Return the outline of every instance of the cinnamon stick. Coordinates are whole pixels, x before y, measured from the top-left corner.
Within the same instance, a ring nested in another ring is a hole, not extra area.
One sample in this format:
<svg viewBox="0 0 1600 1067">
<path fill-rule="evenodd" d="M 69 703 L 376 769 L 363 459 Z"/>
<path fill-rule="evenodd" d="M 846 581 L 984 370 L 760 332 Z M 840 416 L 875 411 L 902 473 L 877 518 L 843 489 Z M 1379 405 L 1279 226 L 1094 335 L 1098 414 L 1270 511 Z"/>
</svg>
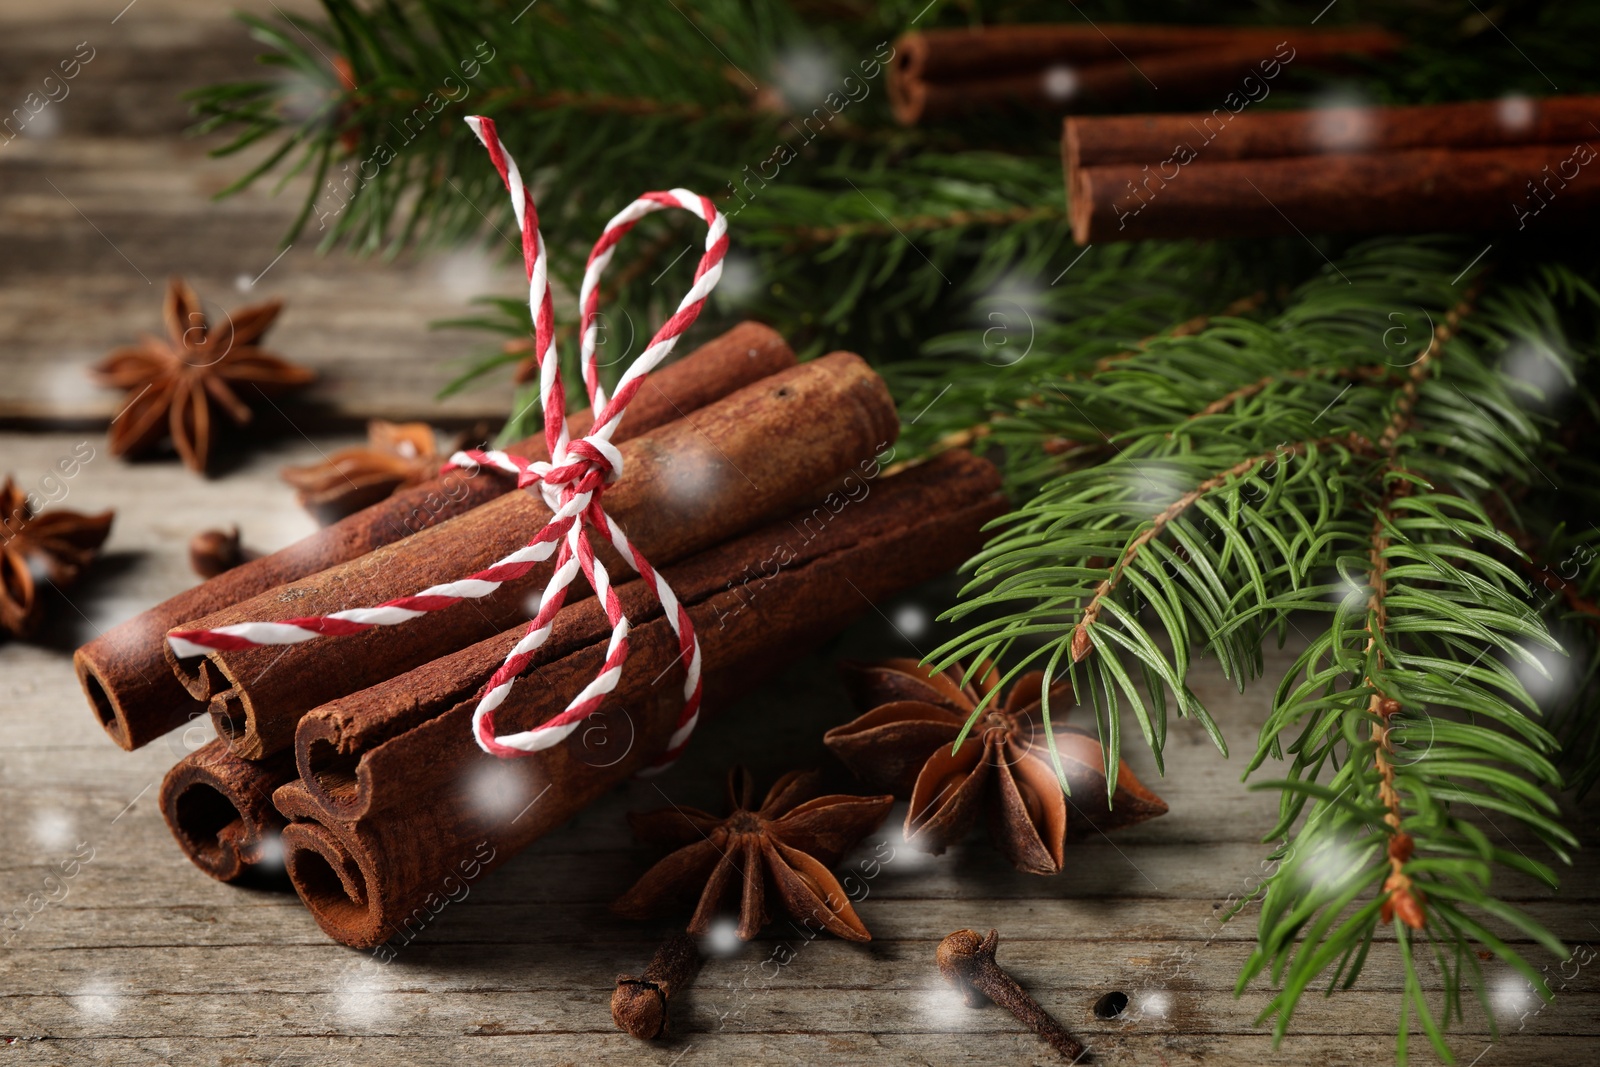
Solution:
<svg viewBox="0 0 1600 1067">
<path fill-rule="evenodd" d="M 1366 28 L 1323 31 L 1301 27 L 1234 28 L 1151 26 L 1009 26 L 975 30 L 939 31 L 902 38 L 889 86 L 892 111 L 902 124 L 966 113 L 1011 109 L 1060 112 L 1162 93 L 1191 96 L 1251 87 L 1244 80 L 1252 76 L 1262 86 L 1288 65 L 1329 67 L 1352 55 L 1379 56 L 1397 51 L 1401 40 L 1383 30 Z"/>
<path fill-rule="evenodd" d="M 358 556 L 467 511 L 509 491 L 515 483 L 504 475 L 487 471 L 473 478 L 457 472 L 393 495 L 278 552 L 248 562 L 121 623 L 77 650 L 73 661 L 85 695 L 98 720 L 118 745 L 132 751 L 190 719 L 204 707 L 179 684 L 163 655 L 164 635 L 172 628 Z M 652 375 L 637 395 L 615 437 L 617 442 L 667 423 L 795 363 L 792 351 L 774 331 L 755 323 L 744 323 Z M 546 458 L 541 434 L 510 447 L 531 458 Z M 587 429 L 593 418 L 587 409 L 570 417 L 576 433 Z"/>
<path fill-rule="evenodd" d="M 520 626 L 362 691 L 326 704 L 302 718 L 296 733 L 296 762 L 307 791 L 329 817 L 348 822 L 405 801 L 423 786 L 423 754 L 443 745 L 464 760 L 472 749 L 454 745 L 449 730 L 468 731 L 459 707 L 470 703 L 525 631 Z M 956 508 L 987 475 L 987 467 L 962 452 L 951 460 L 933 460 L 922 473 L 878 480 L 875 462 L 811 507 L 662 570 L 681 602 L 691 607 L 731 588 L 746 593 L 746 611 L 762 610 L 764 577 L 775 568 L 801 566 L 860 541 L 887 535 L 913 506 L 930 513 Z M 565 608 L 557 617 L 549 640 L 527 673 L 542 674 L 544 666 L 607 639 L 611 626 L 593 598 Z M 618 589 L 627 615 L 637 624 L 661 615 L 661 608 L 647 587 L 637 582 Z M 430 725 L 450 712 L 450 725 Z M 720 616 L 715 626 L 723 629 L 733 620 Z M 850 522 L 837 521 L 848 511 Z"/>
<path fill-rule="evenodd" d="M 684 557 L 796 506 L 819 486 L 892 443 L 899 425 L 883 380 L 857 355 L 836 353 L 769 377 L 701 410 L 691 419 L 671 423 L 624 444 L 625 475 L 606 491 L 605 507 L 636 547 L 657 565 Z M 548 561 L 482 599 L 465 601 L 400 624 L 296 645 L 215 651 L 203 658 L 173 662 L 193 696 L 209 700 L 219 735 L 231 738 L 238 753 L 254 759 L 292 745 L 296 723 L 307 711 L 500 632 L 528 618 L 527 597 L 546 583 L 554 561 Z M 187 624 L 195 628 L 314 615 L 379 603 L 476 572 L 523 545 L 544 526 L 551 513 L 535 494 L 518 491 L 362 557 Z M 609 568 L 620 575 L 626 569 L 617 561 Z"/>
<path fill-rule="evenodd" d="M 165 776 L 159 794 L 159 805 L 168 825 L 183 852 L 200 869 L 219 881 L 232 882 L 255 865 L 282 859 L 277 837 L 286 822 L 271 802 L 272 792 L 296 776 L 294 761 L 285 753 L 261 762 L 245 760 L 231 752 L 223 739 L 214 739 L 175 764 Z"/>
<path fill-rule="evenodd" d="M 1482 150 L 1427 148 L 1390 152 L 1194 163 L 1164 170 L 1129 163 L 1083 168 L 1076 172 L 1070 213 L 1074 239 L 1082 244 L 1149 238 L 1232 237 L 1340 232 L 1518 231 L 1549 210 L 1564 228 L 1592 226 L 1600 217 L 1600 167 L 1595 166 L 1596 148 L 1581 140 L 1575 144 L 1513 146 Z"/>
<path fill-rule="evenodd" d="M 1391 34 L 1376 27 L 1344 27 L 1328 30 L 1308 30 L 1302 26 L 1247 26 L 1077 23 L 1069 24 L 1017 24 L 929 30 L 904 34 L 895 41 L 895 73 L 932 80 L 955 81 L 1041 69 L 1057 64 L 1081 65 L 1124 58 L 1237 45 L 1271 45 L 1292 37 L 1336 42 L 1352 51 L 1367 51 L 1376 46 L 1391 50 L 1400 42 Z"/>
<path fill-rule="evenodd" d="M 1381 153 L 1422 148 L 1487 149 L 1512 145 L 1571 144 L 1600 137 L 1600 96 L 1590 95 L 1400 106 L 1344 107 L 1278 111 L 1245 109 L 1235 113 L 1222 106 L 1208 113 L 1098 116 L 1075 116 L 1064 119 L 1063 154 L 1069 176 L 1082 168 L 1118 164 L 1156 165 L 1181 151 L 1201 162 L 1310 156 L 1332 153 Z"/>
<path fill-rule="evenodd" d="M 622 758 L 597 760 L 576 732 L 567 741 L 524 759 L 500 761 L 481 752 L 469 736 L 472 699 L 383 745 L 407 750 L 407 758 L 384 764 L 382 773 L 404 782 L 405 799 L 352 822 L 329 818 L 299 778 L 277 790 L 275 803 L 290 822 L 283 835 L 289 876 L 323 930 L 341 943 L 368 948 L 411 935 L 435 911 L 430 898 L 444 898 L 451 880 L 479 877 L 566 820 L 665 749 L 681 705 L 682 666 L 676 641 L 665 619 L 658 616 L 630 632 L 631 655 L 618 688 L 599 714 L 631 724 L 633 743 Z M 1004 510 L 997 474 L 989 464 L 963 453 L 953 452 L 876 484 L 868 497 L 841 510 L 826 531 L 834 548 L 805 561 L 768 569 L 759 591 L 727 587 L 687 609 L 701 637 L 707 709 L 713 712 L 753 677 L 770 678 L 782 663 L 869 609 L 872 601 L 947 570 L 981 546 L 983 524 Z M 496 715 L 503 728 L 526 729 L 556 714 L 604 661 L 604 640 L 540 668 L 537 685 L 519 685 Z M 517 801 L 492 811 L 474 799 L 474 780 L 487 770 Z M 754 539 L 745 546 L 752 552 L 764 551 Z"/>
</svg>

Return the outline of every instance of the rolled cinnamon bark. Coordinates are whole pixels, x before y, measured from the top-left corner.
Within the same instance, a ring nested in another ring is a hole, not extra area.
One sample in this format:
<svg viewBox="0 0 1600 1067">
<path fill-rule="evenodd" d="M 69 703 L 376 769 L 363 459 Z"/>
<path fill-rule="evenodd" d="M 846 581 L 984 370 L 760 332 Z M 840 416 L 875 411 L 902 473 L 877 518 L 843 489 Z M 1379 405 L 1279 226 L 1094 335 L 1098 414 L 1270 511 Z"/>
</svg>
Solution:
<svg viewBox="0 0 1600 1067">
<path fill-rule="evenodd" d="M 180 594 L 116 626 L 77 650 L 73 661 L 85 695 L 98 720 L 118 745 L 132 751 L 187 721 L 204 707 L 178 683 L 164 656 L 165 634 L 172 628 L 358 556 L 463 513 L 509 491 L 515 483 L 503 474 L 487 471 L 471 478 L 459 471 L 396 494 L 275 553 L 248 562 Z M 634 400 L 614 439 L 619 442 L 683 416 L 794 363 L 794 353 L 773 330 L 755 323 L 743 323 L 651 376 Z M 546 458 L 541 434 L 512 446 L 512 450 L 533 458 Z M 586 430 L 593 418 L 587 409 L 570 417 L 575 432 Z"/>
<path fill-rule="evenodd" d="M 623 445 L 624 475 L 605 494 L 605 507 L 640 551 L 656 565 L 683 558 L 797 506 L 820 486 L 888 446 L 899 430 L 893 403 L 880 377 L 858 355 L 836 353 L 769 377 L 703 409 L 691 419 L 671 423 Z M 240 754 L 253 759 L 292 745 L 296 723 L 307 711 L 498 633 L 530 616 L 525 598 L 549 580 L 553 559 L 484 597 L 437 610 L 405 623 L 300 644 L 215 651 L 202 658 L 172 662 L 194 697 L 209 700 L 219 736 L 229 737 Z M 253 620 L 279 620 L 378 604 L 474 573 L 527 543 L 551 516 L 540 497 L 519 491 L 359 558 L 185 625 L 202 630 Z"/>
<path fill-rule="evenodd" d="M 1147 24 L 1019 24 L 930 30 L 904 34 L 895 41 L 895 74 L 942 81 L 968 80 L 1040 69 L 1061 63 L 1079 65 L 1159 53 L 1203 49 L 1242 44 L 1258 46 L 1296 38 L 1336 42 L 1349 51 L 1392 50 L 1400 41 L 1390 33 L 1374 27 L 1352 27 L 1318 31 L 1299 26 L 1194 26 Z"/>
<path fill-rule="evenodd" d="M 1210 113 L 1070 117 L 1064 120 L 1063 153 L 1069 177 L 1081 168 L 1126 163 L 1154 166 L 1182 150 L 1203 162 L 1321 155 L 1331 153 L 1382 153 L 1419 148 L 1487 149 L 1509 145 L 1569 144 L 1600 138 L 1600 95 L 1378 107 L 1339 107 L 1283 111 L 1247 110 L 1234 114 L 1222 107 Z"/>
<path fill-rule="evenodd" d="M 214 739 L 175 764 L 164 778 L 159 794 L 160 809 L 182 850 L 202 871 L 223 882 L 235 881 L 251 867 L 264 862 L 282 861 L 279 833 L 286 821 L 272 804 L 272 792 L 296 776 L 295 763 L 286 752 L 263 762 L 245 760 L 231 752 L 223 739 Z"/>
<path fill-rule="evenodd" d="M 1188 95 L 1240 88 L 1247 76 L 1270 81 L 1288 64 L 1327 67 L 1353 55 L 1378 56 L 1394 52 L 1402 41 L 1383 30 L 1362 28 L 1330 31 L 1290 27 L 1263 28 L 1080 26 L 1009 26 L 978 30 L 945 31 L 902 38 L 889 86 L 892 110 L 900 123 L 1006 108 L 1063 112 L 1087 105 L 1108 104 L 1160 91 Z"/>
<path fill-rule="evenodd" d="M 1119 164 L 1079 169 L 1069 207 L 1074 239 L 1081 244 L 1149 238 L 1230 237 L 1343 232 L 1513 231 L 1525 228 L 1548 210 L 1562 228 L 1591 226 L 1600 220 L 1600 166 L 1595 166 L 1596 149 L 1579 144 L 1516 146 L 1488 150 L 1420 149 L 1381 153 L 1210 162 L 1205 160 L 1162 170 L 1145 165 Z"/>
<path fill-rule="evenodd" d="M 324 931 L 342 943 L 367 948 L 412 935 L 462 883 L 476 879 L 566 820 L 664 750 L 681 707 L 682 667 L 675 636 L 659 615 L 630 632 L 631 653 L 618 688 L 598 715 L 631 726 L 632 745 L 621 758 L 595 755 L 577 731 L 567 741 L 523 759 L 499 760 L 480 751 L 470 737 L 471 699 L 385 745 L 409 751 L 407 759 L 383 765 L 382 774 L 406 781 L 407 798 L 355 821 L 331 820 L 299 778 L 279 789 L 273 800 L 290 822 L 283 835 L 289 876 Z M 702 644 L 707 710 L 713 712 L 753 678 L 769 678 L 783 663 L 869 609 L 872 601 L 950 569 L 981 546 L 983 524 L 1005 510 L 997 473 L 986 462 L 954 452 L 876 484 L 868 497 L 841 510 L 827 528 L 833 550 L 764 571 L 759 589 L 727 588 L 688 608 Z M 540 668 L 537 685 L 518 685 L 496 715 L 502 728 L 526 729 L 553 716 L 604 662 L 604 640 Z M 504 803 L 485 805 L 481 794 L 483 774 L 491 775 Z"/>
<path fill-rule="evenodd" d="M 462 760 L 471 756 L 471 745 L 452 745 L 447 732 L 456 728 L 466 740 L 471 702 L 525 632 L 518 627 L 315 710 L 302 719 L 296 733 L 296 762 L 308 793 L 330 819 L 350 821 L 405 801 L 423 787 L 424 755 L 443 743 Z M 875 460 L 815 505 L 662 570 L 681 602 L 691 607 L 731 588 L 746 592 L 747 610 L 761 611 L 764 579 L 776 569 L 800 566 L 856 543 L 888 535 L 914 511 L 935 514 L 956 510 L 989 483 L 989 466 L 959 451 L 880 481 Z M 610 624 L 593 598 L 565 608 L 556 618 L 550 638 L 527 673 L 539 674 L 546 665 L 609 638 Z M 637 581 L 618 590 L 629 618 L 637 625 L 661 615 L 661 606 L 647 586 Z M 451 725 L 415 730 L 449 712 Z M 732 620 L 721 616 L 715 625 L 721 630 Z"/>
</svg>

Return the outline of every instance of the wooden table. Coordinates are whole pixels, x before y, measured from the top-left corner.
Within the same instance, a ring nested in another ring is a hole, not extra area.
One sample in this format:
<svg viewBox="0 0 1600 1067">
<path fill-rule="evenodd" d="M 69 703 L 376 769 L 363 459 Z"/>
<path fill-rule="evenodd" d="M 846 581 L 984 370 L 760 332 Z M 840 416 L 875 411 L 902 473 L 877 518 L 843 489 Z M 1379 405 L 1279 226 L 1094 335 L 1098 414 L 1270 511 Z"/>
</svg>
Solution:
<svg viewBox="0 0 1600 1067">
<path fill-rule="evenodd" d="M 85 440 L 97 454 L 70 483 L 65 507 L 118 510 L 107 552 L 36 645 L 0 643 L 0 914 L 29 913 L 29 894 L 65 896 L 0 935 L 0 1064 L 634 1063 L 1053 1063 L 1052 1053 L 998 1009 L 968 1010 L 938 980 L 932 953 L 940 937 L 962 926 L 1002 931 L 1001 960 L 1107 1064 L 1383 1063 L 1391 1059 L 1400 981 L 1394 953 L 1379 946 L 1357 990 L 1303 1001 L 1292 1036 L 1278 1051 L 1254 1019 L 1270 995 L 1260 983 L 1236 1000 L 1231 987 L 1253 939 L 1253 914 L 1223 925 L 1218 914 L 1257 883 L 1276 797 L 1245 791 L 1237 775 L 1267 706 L 1265 687 L 1240 697 L 1209 667 L 1195 683 L 1235 747 L 1224 761 L 1191 723 L 1174 724 L 1164 781 L 1135 741 L 1130 761 L 1173 809 L 1150 825 L 1075 845 L 1067 871 L 1052 880 L 1015 874 L 980 839 L 937 859 L 908 850 L 896 832 L 903 806 L 846 866 L 893 849 L 858 909 L 876 938 L 866 947 L 804 937 L 783 925 L 707 964 L 668 1044 L 644 1046 L 614 1031 L 606 1007 L 615 974 L 640 969 L 666 928 L 614 921 L 605 908 L 650 859 L 627 841 L 623 812 L 675 803 L 717 807 L 723 768 L 744 761 L 764 783 L 788 767 L 827 763 L 819 734 L 850 714 L 829 663 L 838 656 L 911 655 L 937 640 L 914 624 L 950 590 L 928 589 L 874 611 L 841 640 L 705 728 L 680 766 L 658 781 L 628 785 L 475 887 L 387 965 L 328 942 L 290 891 L 220 886 L 193 869 L 175 848 L 153 802 L 160 775 L 205 736 L 198 728 L 127 755 L 106 741 L 80 696 L 68 660 L 76 642 L 189 584 L 184 545 L 195 530 L 237 521 L 251 545 L 275 549 L 312 529 L 275 471 L 352 441 L 351 427 L 370 415 L 461 420 L 499 415 L 505 396 L 492 388 L 437 405 L 431 397 L 466 340 L 424 328 L 482 290 L 516 291 L 515 273 L 478 253 L 381 263 L 315 258 L 307 240 L 273 262 L 295 196 L 206 199 L 239 170 L 184 137 L 179 90 L 239 71 L 253 49 L 217 6 L 197 0 L 140 0 L 113 22 L 122 0 L 0 4 L 0 102 L 10 103 L 85 38 L 97 51 L 44 134 L 0 145 L 1 468 L 34 480 Z M 105 454 L 102 425 L 117 399 L 87 386 L 81 367 L 112 345 L 158 327 L 161 278 L 179 270 L 224 306 L 269 294 L 290 300 L 275 346 L 327 376 L 314 401 L 221 479 L 202 481 L 168 460 L 128 465 Z M 1580 970 L 1541 1013 L 1509 970 L 1490 964 L 1498 1040 L 1478 1011 L 1455 1034 L 1463 1064 L 1593 1064 L 1600 999 L 1593 966 Z M 1582 852 L 1558 896 L 1524 884 L 1510 891 L 1570 944 L 1600 944 L 1595 858 Z M 1121 1019 L 1097 1020 L 1090 1007 L 1115 989 L 1128 993 L 1133 1009 Z M 61 889 L 45 879 L 73 851 L 94 856 Z M 1592 814 L 1572 822 L 1591 846 L 1600 836 Z"/>
</svg>

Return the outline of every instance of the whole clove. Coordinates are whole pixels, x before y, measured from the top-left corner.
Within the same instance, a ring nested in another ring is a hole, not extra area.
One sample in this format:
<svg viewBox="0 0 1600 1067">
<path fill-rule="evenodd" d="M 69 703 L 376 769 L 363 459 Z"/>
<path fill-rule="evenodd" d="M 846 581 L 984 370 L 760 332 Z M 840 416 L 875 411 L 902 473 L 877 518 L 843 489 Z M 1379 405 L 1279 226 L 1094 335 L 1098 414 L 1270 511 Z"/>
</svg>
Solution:
<svg viewBox="0 0 1600 1067">
<path fill-rule="evenodd" d="M 652 1040 L 666 1036 L 669 1029 L 669 1001 L 673 994 L 689 985 L 701 967 L 702 959 L 695 937 L 677 932 L 659 947 L 641 977 L 619 974 L 611 1005 L 612 1016 L 619 1029 L 640 1040 Z"/>
<path fill-rule="evenodd" d="M 960 991 L 968 1007 L 980 1007 L 985 997 L 1009 1011 L 1048 1043 L 1068 1061 L 1075 1062 L 1084 1055 L 1085 1047 L 1026 992 L 995 960 L 998 932 L 992 929 L 983 939 L 973 930 L 961 930 L 948 935 L 939 945 L 936 955 L 938 966 L 945 979 Z"/>
<path fill-rule="evenodd" d="M 257 554 L 241 545 L 239 526 L 226 530 L 218 528 L 204 530 L 194 536 L 189 543 L 189 556 L 191 568 L 200 578 L 209 579 L 234 568 L 247 561 L 256 558 Z"/>
</svg>

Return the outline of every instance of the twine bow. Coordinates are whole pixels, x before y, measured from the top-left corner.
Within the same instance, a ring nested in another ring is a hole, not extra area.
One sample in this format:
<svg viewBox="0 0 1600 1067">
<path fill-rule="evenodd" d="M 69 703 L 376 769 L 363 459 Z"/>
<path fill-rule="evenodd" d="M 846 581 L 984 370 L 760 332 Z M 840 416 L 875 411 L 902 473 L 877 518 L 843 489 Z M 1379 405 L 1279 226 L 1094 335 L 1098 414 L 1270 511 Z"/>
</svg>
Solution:
<svg viewBox="0 0 1600 1067">
<path fill-rule="evenodd" d="M 502 757 L 525 755 L 560 743 L 615 690 L 628 655 L 629 622 L 603 563 L 595 556 L 589 530 L 602 531 L 619 555 L 654 589 L 687 663 L 683 707 L 667 749 L 645 773 L 661 771 L 679 756 L 697 722 L 701 693 L 701 652 L 690 618 L 671 589 L 601 506 L 605 488 L 623 474 L 623 457 L 610 440 L 646 375 L 664 360 L 696 318 L 719 278 L 727 248 L 726 221 L 707 198 L 683 189 L 645 193 L 610 219 L 590 255 L 581 287 L 580 366 L 595 419 L 587 436 L 571 439 L 555 342 L 553 304 L 548 283 L 546 251 L 534 202 L 514 162 L 505 154 L 492 119 L 473 116 L 465 120 L 485 146 L 512 199 L 529 279 L 548 461 L 533 461 L 501 451 L 467 451 L 454 454 L 447 468 L 490 466 L 515 474 L 519 488 L 537 486 L 553 517 L 527 544 L 475 574 L 371 607 L 274 622 L 250 622 L 203 630 L 174 630 L 167 638 L 178 657 L 201 655 L 210 650 L 293 643 L 401 623 L 469 599 L 485 597 L 554 555 L 556 563 L 527 631 L 483 689 L 472 720 L 473 735 L 483 750 Z M 644 215 L 670 208 L 686 209 L 708 224 L 705 246 L 692 287 L 607 398 L 595 357 L 598 333 L 599 280 L 618 243 Z M 558 715 L 533 729 L 501 737 L 495 733 L 494 714 L 548 636 L 571 583 L 581 569 L 603 607 L 612 630 L 602 670 Z"/>
</svg>

